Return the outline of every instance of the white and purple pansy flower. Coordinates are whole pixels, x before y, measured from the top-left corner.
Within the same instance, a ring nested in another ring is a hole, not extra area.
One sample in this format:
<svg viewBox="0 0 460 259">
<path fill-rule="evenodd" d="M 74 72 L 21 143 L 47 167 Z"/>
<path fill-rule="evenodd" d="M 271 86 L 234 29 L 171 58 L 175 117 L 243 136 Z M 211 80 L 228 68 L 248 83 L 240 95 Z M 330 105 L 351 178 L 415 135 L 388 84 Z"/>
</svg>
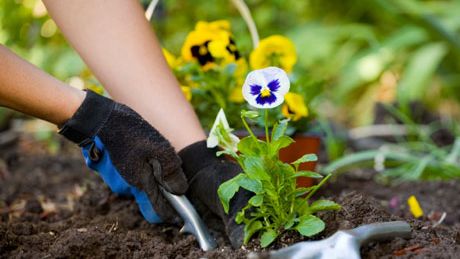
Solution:
<svg viewBox="0 0 460 259">
<path fill-rule="evenodd" d="M 289 79 L 285 71 L 277 67 L 268 67 L 266 68 L 252 71 L 248 75 L 242 89 L 244 98 L 251 106 L 264 109 L 276 107 L 283 103 L 285 94 L 289 91 L 290 83 Z"/>
</svg>

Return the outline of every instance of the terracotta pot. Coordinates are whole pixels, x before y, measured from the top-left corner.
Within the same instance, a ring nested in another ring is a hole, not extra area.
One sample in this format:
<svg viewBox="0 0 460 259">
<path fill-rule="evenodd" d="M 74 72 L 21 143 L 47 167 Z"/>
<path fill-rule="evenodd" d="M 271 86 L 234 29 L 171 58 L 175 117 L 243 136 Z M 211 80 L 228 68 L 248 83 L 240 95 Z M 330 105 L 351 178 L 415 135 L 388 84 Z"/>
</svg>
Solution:
<svg viewBox="0 0 460 259">
<path fill-rule="evenodd" d="M 320 137 L 318 136 L 306 134 L 297 134 L 292 138 L 296 141 L 288 147 L 280 150 L 280 159 L 284 162 L 290 163 L 296 160 L 305 154 L 312 153 L 318 155 L 320 148 Z M 297 185 L 300 187 L 308 187 L 314 185 L 314 179 L 307 177 L 297 177 Z M 299 169 L 301 170 L 314 171 L 316 167 L 317 162 L 308 162 L 300 165 Z"/>
<path fill-rule="evenodd" d="M 290 163 L 296 160 L 305 154 L 312 153 L 318 155 L 320 150 L 321 139 L 318 135 L 308 134 L 302 133 L 300 134 L 295 134 L 292 138 L 296 141 L 288 147 L 280 150 L 280 159 L 284 162 Z M 314 179 L 307 177 L 297 177 L 297 187 L 309 187 L 315 184 Z M 299 169 L 301 170 L 314 171 L 316 167 L 317 162 L 308 162 L 300 165 Z M 235 131 L 235 135 L 241 138 L 249 135 L 246 131 Z M 255 133 L 260 140 L 265 140 L 265 137 L 263 133 L 259 134 Z"/>
</svg>

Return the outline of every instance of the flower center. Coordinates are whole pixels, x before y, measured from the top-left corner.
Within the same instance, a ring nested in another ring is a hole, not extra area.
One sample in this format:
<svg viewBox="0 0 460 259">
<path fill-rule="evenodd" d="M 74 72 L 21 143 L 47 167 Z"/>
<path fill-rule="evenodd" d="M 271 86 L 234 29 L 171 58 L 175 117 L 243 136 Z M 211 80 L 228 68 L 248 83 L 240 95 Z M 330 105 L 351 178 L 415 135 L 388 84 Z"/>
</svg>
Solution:
<svg viewBox="0 0 460 259">
<path fill-rule="evenodd" d="M 202 45 L 203 46 L 200 46 L 199 50 L 199 54 L 203 56 L 207 54 L 207 50 L 206 46 Z"/>
<path fill-rule="evenodd" d="M 264 88 L 261 92 L 261 97 L 269 97 L 271 94 L 270 90 L 268 88 Z"/>
</svg>

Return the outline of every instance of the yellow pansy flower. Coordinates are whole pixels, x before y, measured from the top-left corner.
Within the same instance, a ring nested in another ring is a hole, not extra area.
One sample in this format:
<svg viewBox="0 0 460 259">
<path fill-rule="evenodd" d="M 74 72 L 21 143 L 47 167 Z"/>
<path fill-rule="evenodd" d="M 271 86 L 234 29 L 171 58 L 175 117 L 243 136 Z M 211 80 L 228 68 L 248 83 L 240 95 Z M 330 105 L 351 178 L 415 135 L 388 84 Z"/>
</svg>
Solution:
<svg viewBox="0 0 460 259">
<path fill-rule="evenodd" d="M 176 57 L 167 50 L 168 49 L 162 48 L 162 51 L 165 58 L 169 66 L 169 67 L 173 68 L 177 65 L 177 61 Z"/>
<path fill-rule="evenodd" d="M 219 63 L 227 64 L 238 60 L 240 56 L 233 41 L 229 22 L 224 20 L 218 20 L 220 21 L 208 22 L 210 23 L 201 21 L 197 23 L 194 30 L 188 34 L 181 50 L 182 58 L 186 61 L 191 61 L 196 60 L 204 68 L 208 69 L 212 67 L 215 62 L 219 61 Z"/>
<path fill-rule="evenodd" d="M 302 96 L 298 94 L 290 92 L 288 92 L 285 96 L 285 103 L 282 107 L 282 112 L 283 116 L 292 120 L 292 121 L 296 121 L 300 120 L 300 119 L 308 116 L 309 112 L 307 107 Z"/>
<path fill-rule="evenodd" d="M 274 35 L 261 40 L 258 46 L 254 49 L 250 55 L 250 64 L 253 69 L 259 69 L 271 66 L 276 66 L 281 68 L 287 72 L 291 72 L 293 67 L 297 61 L 297 57 L 295 47 L 291 40 L 283 36 L 279 35 Z"/>
<path fill-rule="evenodd" d="M 181 86 L 181 89 L 185 97 L 188 101 L 191 101 L 192 97 L 192 92 L 191 87 L 185 86 Z"/>
<path fill-rule="evenodd" d="M 414 195 L 412 195 L 408 198 L 407 202 L 409 206 L 410 211 L 416 219 L 424 215 L 424 213 L 419 203 Z"/>
<path fill-rule="evenodd" d="M 231 26 L 228 20 L 217 20 L 216 21 L 210 22 L 200 21 L 196 24 L 195 29 L 195 30 L 208 31 L 219 31 L 223 30 L 225 31 L 229 31 L 231 30 Z"/>
</svg>

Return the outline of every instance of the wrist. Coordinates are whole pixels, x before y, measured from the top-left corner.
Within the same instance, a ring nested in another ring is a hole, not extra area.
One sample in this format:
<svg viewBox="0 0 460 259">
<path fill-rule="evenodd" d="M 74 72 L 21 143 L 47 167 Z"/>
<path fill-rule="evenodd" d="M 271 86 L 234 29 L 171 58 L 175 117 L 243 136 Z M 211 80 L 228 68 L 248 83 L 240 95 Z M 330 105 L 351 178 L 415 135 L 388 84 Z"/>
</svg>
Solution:
<svg viewBox="0 0 460 259">
<path fill-rule="evenodd" d="M 86 92 L 76 89 L 70 88 L 68 88 L 72 90 L 68 91 L 67 99 L 66 97 L 65 100 L 66 104 L 62 106 L 61 112 L 57 113 L 60 115 L 52 122 L 55 123 L 59 128 L 74 115 L 78 109 L 82 104 L 86 96 Z"/>
<path fill-rule="evenodd" d="M 81 103 L 73 113 L 70 118 L 61 124 L 59 133 L 80 146 L 86 145 L 98 132 L 107 120 L 111 113 L 115 105 L 113 101 L 88 90 L 85 94 L 83 101 Z"/>
</svg>

